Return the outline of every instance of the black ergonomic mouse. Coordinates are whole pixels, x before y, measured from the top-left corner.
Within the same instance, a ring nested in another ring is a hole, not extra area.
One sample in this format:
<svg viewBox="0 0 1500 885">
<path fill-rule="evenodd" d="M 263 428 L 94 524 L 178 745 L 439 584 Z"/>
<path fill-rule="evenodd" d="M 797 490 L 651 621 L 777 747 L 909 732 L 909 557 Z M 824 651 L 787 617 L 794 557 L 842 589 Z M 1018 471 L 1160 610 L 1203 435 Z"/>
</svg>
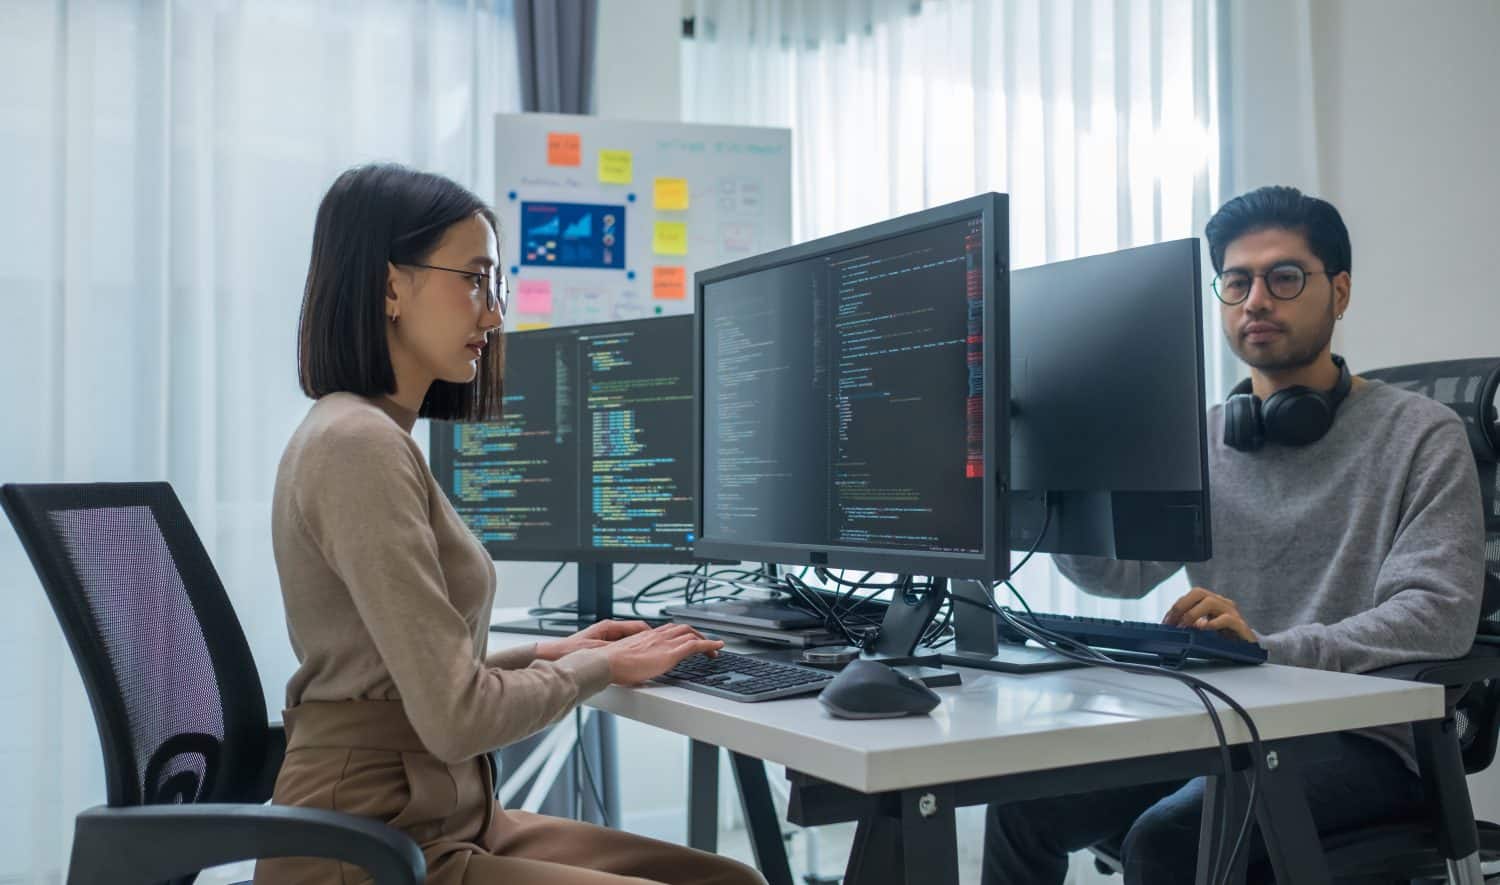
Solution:
<svg viewBox="0 0 1500 885">
<path fill-rule="evenodd" d="M 926 686 L 887 665 L 876 661 L 860 659 L 850 662 L 819 694 L 818 699 L 832 715 L 840 718 L 859 719 L 890 718 L 916 714 L 927 714 L 939 704 L 939 696 Z"/>
</svg>

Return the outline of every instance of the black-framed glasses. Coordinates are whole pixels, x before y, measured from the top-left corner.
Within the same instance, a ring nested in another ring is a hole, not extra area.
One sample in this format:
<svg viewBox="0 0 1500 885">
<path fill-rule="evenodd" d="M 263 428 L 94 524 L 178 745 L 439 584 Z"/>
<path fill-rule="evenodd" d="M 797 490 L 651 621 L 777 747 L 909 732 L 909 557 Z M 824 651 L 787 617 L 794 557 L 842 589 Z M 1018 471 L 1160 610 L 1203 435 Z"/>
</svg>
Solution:
<svg viewBox="0 0 1500 885">
<path fill-rule="evenodd" d="M 1227 270 L 1216 275 L 1212 282 L 1212 287 L 1217 298 L 1226 305 L 1232 306 L 1242 303 L 1248 298 L 1256 278 L 1263 278 L 1272 297 L 1284 301 L 1294 300 L 1302 294 L 1306 286 L 1308 276 L 1317 274 L 1336 275 L 1326 270 L 1309 271 L 1294 263 L 1287 262 L 1275 265 L 1262 274 L 1253 274 L 1248 271 L 1235 269 Z"/>
<path fill-rule="evenodd" d="M 418 263 L 405 263 L 407 266 L 444 271 L 461 275 L 470 278 L 475 290 L 470 295 L 477 296 L 482 290 L 485 297 L 485 306 L 489 311 L 497 312 L 503 317 L 507 312 L 509 297 L 508 279 L 497 267 L 494 273 Z"/>
</svg>

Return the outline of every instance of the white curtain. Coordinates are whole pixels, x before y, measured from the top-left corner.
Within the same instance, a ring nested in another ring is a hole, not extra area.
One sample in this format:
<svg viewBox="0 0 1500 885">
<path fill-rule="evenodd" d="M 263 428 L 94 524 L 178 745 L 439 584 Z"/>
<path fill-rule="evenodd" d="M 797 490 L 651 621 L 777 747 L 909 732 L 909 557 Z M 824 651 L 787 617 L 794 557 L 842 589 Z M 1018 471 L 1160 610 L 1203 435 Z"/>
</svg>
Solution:
<svg viewBox="0 0 1500 885">
<path fill-rule="evenodd" d="M 1206 0 L 695 0 L 693 39 L 684 41 L 684 118 L 693 121 L 789 126 L 794 130 L 794 237 L 808 239 L 993 189 L 1010 195 L 1010 261 L 1019 267 L 1200 234 L 1220 198 L 1219 3 Z M 1181 575 L 1143 603 L 1120 603 L 1079 595 L 1040 555 L 1017 580 L 1033 605 L 1047 610 L 1146 618 L 1159 616 L 1164 598 L 1187 589 Z M 1229 387 L 1239 371 L 1220 334 L 1205 262 L 1207 378 L 1211 399 Z"/>
<path fill-rule="evenodd" d="M 492 114 L 520 109 L 511 0 L 351 0 L 344 2 L 149 0 L 6 0 L 0 12 L 0 285 L 0 482 L 168 479 L 182 498 L 232 597 L 257 658 L 270 709 L 279 711 L 292 662 L 269 542 L 269 496 L 280 451 L 309 404 L 296 386 L 295 332 L 317 201 L 340 170 L 365 161 L 393 160 L 448 174 L 487 198 L 493 191 Z M 0 528 L 0 583 L 8 613 L 0 623 L 0 684 L 9 723 L 0 751 L 0 882 L 60 882 L 76 812 L 105 798 L 93 723 L 71 660 L 39 585 L 11 530 Z"/>
</svg>

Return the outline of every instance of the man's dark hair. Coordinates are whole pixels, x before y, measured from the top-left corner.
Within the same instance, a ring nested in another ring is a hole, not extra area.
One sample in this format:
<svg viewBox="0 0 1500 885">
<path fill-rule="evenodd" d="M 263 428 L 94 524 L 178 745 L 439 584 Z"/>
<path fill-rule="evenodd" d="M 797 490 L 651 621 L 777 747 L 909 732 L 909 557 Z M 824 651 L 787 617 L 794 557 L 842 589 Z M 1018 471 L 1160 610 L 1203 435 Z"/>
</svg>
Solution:
<svg viewBox="0 0 1500 885">
<path fill-rule="evenodd" d="M 1305 237 L 1311 250 L 1322 262 L 1330 275 L 1351 270 L 1351 245 L 1347 229 L 1337 209 L 1327 201 L 1305 195 L 1295 188 L 1287 186 L 1266 186 L 1236 197 L 1223 205 L 1207 223 L 1205 231 L 1214 272 L 1222 271 L 1225 252 L 1230 243 L 1245 235 L 1268 229 L 1283 229 L 1300 233 Z"/>
<path fill-rule="evenodd" d="M 315 399 L 339 390 L 367 397 L 394 394 L 397 382 L 387 343 L 385 301 L 388 277 L 388 264 L 424 263 L 450 226 L 479 214 L 498 232 L 495 216 L 481 199 L 449 178 L 392 164 L 358 166 L 341 174 L 323 198 L 316 217 L 311 257 L 299 322 L 298 353 L 299 382 L 304 393 Z M 419 412 L 421 417 L 465 421 L 498 420 L 503 394 L 503 335 L 495 346 L 484 348 L 473 383 L 460 384 L 437 380 L 430 386 Z"/>
</svg>

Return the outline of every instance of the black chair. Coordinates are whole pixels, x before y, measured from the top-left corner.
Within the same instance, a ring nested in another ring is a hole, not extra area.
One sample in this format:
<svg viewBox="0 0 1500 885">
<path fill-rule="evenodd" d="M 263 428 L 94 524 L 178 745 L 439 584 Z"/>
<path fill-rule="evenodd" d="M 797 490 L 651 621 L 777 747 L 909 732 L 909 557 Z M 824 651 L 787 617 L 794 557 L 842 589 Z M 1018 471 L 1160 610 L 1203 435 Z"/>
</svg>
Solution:
<svg viewBox="0 0 1500 885">
<path fill-rule="evenodd" d="M 1439 725 L 1415 729 L 1418 760 L 1427 801 L 1422 817 L 1322 835 L 1330 873 L 1341 882 L 1403 882 L 1447 879 L 1457 882 L 1479 882 L 1479 863 L 1500 860 L 1500 824 L 1475 821 L 1465 776 L 1484 770 L 1494 761 L 1500 731 L 1500 408 L 1500 357 L 1415 364 L 1359 373 L 1364 377 L 1428 395 L 1455 410 L 1464 421 L 1480 477 L 1486 536 L 1486 564 L 1481 615 L 1473 648 L 1466 657 L 1451 661 L 1424 662 L 1393 666 L 1369 674 L 1446 686 L 1449 713 Z M 1103 873 L 1118 872 L 1122 834 L 1093 848 L 1096 867 Z M 1273 881 L 1268 868 L 1249 868 L 1248 882 Z"/>
<path fill-rule="evenodd" d="M 249 647 L 217 574 L 171 487 L 164 483 L 0 486 L 0 502 L 22 541 L 61 624 L 91 702 L 104 756 L 108 803 L 77 816 L 68 881 L 72 885 L 103 883 L 190 883 L 203 868 L 258 858 L 322 856 L 362 867 L 378 885 L 417 885 L 425 880 L 425 860 L 414 841 L 380 822 L 335 812 L 266 805 L 287 744 L 281 726 L 268 724 L 260 681 Z"/>
</svg>

